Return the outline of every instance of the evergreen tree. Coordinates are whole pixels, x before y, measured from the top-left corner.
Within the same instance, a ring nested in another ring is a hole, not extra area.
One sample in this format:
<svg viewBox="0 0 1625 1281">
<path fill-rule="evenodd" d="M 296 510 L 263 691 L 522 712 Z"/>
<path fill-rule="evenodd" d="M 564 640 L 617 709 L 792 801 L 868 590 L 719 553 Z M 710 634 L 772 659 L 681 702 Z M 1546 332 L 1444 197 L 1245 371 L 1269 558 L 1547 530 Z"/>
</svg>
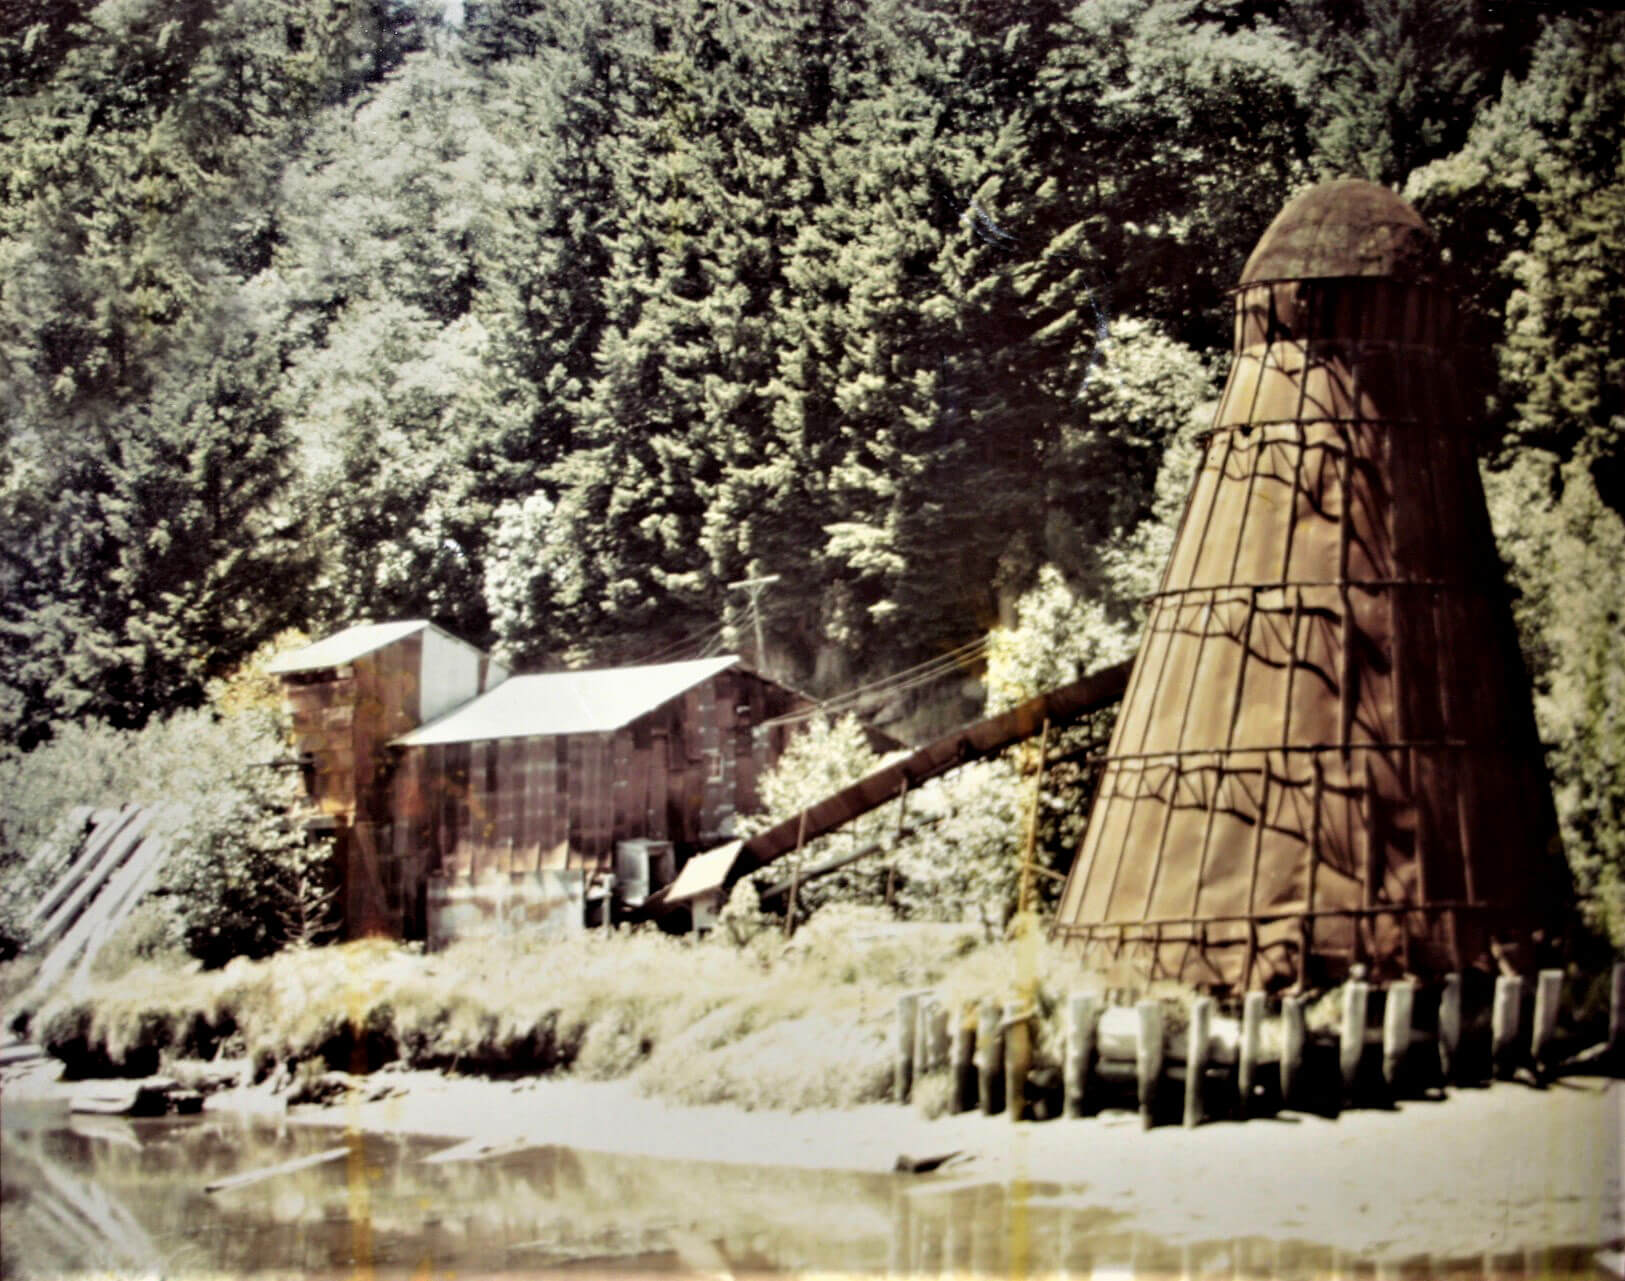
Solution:
<svg viewBox="0 0 1625 1281">
<path fill-rule="evenodd" d="M 1486 6 L 1471 0 L 1363 0 L 1353 6 L 1313 5 L 1297 17 L 1309 41 L 1319 48 L 1321 69 L 1318 117 L 1318 167 L 1327 177 L 1356 176 L 1398 186 L 1419 166 L 1454 152 L 1463 143 L 1479 108 L 1494 97 L 1504 72 L 1521 68 L 1535 30 L 1533 19 L 1513 6 Z"/>
<path fill-rule="evenodd" d="M 1539 91 L 1546 142 L 1534 161 L 1539 180 L 1534 203 L 1540 221 L 1526 248 L 1509 255 L 1507 270 L 1516 287 L 1509 300 L 1502 371 L 1516 419 L 1513 438 L 1520 446 L 1548 448 L 1564 459 L 1577 456 L 1591 471 L 1600 498 L 1618 513 L 1625 509 L 1625 264 L 1625 19 L 1613 14 L 1595 23 L 1565 23 L 1554 30 L 1530 79 Z"/>
<path fill-rule="evenodd" d="M 331 109 L 302 161 L 286 178 L 285 232 L 273 273 L 285 313 L 290 366 L 281 396 L 302 443 L 306 498 L 324 567 L 319 610 L 334 622 L 361 616 L 428 616 L 478 641 L 487 636 L 483 583 L 485 545 L 494 508 L 526 482 L 511 464 L 524 462 L 536 392 L 508 362 L 496 357 L 486 315 L 498 326 L 512 326 L 498 284 L 525 250 L 510 216 L 491 202 L 512 190 L 508 159 L 486 126 L 473 77 L 443 54 L 411 54 L 363 105 Z"/>
<path fill-rule="evenodd" d="M 23 41 L 51 39 L 57 60 L 30 100 L 8 95 L 0 156 L 0 359 L 4 386 L 0 638 L 6 657 L 5 734 L 26 742 L 39 738 L 56 716 L 97 714 L 135 725 L 159 709 L 199 698 L 203 676 L 230 664 L 281 623 L 299 583 L 298 558 L 281 561 L 263 588 L 251 584 L 270 554 L 292 553 L 292 540 L 266 531 L 284 529 L 281 419 L 264 409 L 276 367 L 238 274 L 262 261 L 276 150 L 296 131 L 301 110 L 329 90 L 336 70 L 326 39 L 344 30 L 350 14 L 322 6 L 307 12 L 313 35 L 307 52 L 295 51 L 285 12 L 246 4 L 132 2 L 98 7 L 56 36 L 30 28 Z"/>
</svg>

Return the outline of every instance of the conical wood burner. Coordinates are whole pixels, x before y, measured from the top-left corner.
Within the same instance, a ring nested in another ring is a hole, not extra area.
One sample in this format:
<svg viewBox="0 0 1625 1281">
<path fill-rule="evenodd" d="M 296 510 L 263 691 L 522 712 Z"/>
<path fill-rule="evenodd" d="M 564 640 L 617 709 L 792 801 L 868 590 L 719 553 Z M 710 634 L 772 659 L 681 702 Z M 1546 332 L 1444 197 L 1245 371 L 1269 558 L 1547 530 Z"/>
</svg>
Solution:
<svg viewBox="0 0 1625 1281">
<path fill-rule="evenodd" d="M 1433 974 L 1525 955 L 1532 938 L 1567 919 L 1570 885 L 1476 463 L 1470 411 L 1455 370 L 1456 306 L 1437 280 L 1439 255 L 1420 217 L 1391 191 L 1367 182 L 1322 184 L 1285 206 L 1249 259 L 1236 294 L 1234 363 L 1149 620 L 1078 857 L 1064 891 L 1055 931 L 1097 961 L 1219 989 L 1334 983 L 1359 961 L 1377 978 Z"/>
</svg>

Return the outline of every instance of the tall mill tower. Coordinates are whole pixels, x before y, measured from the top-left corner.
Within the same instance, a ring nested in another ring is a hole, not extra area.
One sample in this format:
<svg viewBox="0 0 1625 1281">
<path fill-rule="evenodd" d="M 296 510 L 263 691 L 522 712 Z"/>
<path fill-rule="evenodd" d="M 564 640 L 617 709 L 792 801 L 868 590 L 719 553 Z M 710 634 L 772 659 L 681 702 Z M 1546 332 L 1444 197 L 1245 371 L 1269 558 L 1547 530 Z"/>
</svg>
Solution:
<svg viewBox="0 0 1625 1281">
<path fill-rule="evenodd" d="M 1343 180 L 1315 187 L 1282 209 L 1249 259 L 1236 292 L 1234 362 L 1147 626 L 1055 930 L 1092 960 L 1222 990 L 1336 982 L 1358 961 L 1380 978 L 1488 964 L 1492 947 L 1515 960 L 1538 931 L 1562 926 L 1572 894 L 1475 456 L 1471 407 L 1456 377 L 1457 309 L 1439 282 L 1439 253 L 1418 214 L 1383 186 Z"/>
</svg>

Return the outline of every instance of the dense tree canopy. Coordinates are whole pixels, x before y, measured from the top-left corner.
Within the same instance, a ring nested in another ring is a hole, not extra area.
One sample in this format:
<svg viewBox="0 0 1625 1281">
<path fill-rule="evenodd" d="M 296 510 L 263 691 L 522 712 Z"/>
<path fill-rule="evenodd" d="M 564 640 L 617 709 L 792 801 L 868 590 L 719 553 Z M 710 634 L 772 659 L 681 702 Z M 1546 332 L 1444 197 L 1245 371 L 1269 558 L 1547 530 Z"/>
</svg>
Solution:
<svg viewBox="0 0 1625 1281">
<path fill-rule="evenodd" d="M 1600 567 L 1625 512 L 1625 25 L 1609 13 L 1419 0 L 782 0 L 675 0 L 655 7 L 626 0 L 19 0 L 0 15 L 0 734 L 23 749 L 82 717 L 131 728 L 201 701 L 206 684 L 288 624 L 314 631 L 365 617 L 428 616 L 522 664 L 687 655 L 713 643 L 754 644 L 741 577 L 779 575 L 760 603 L 768 667 L 820 695 L 884 676 L 982 637 L 1036 587 L 1052 615 L 1129 636 L 1177 509 L 1195 424 L 1228 345 L 1228 286 L 1279 204 L 1314 177 L 1359 173 L 1401 188 L 1443 234 L 1482 350 L 1486 460 L 1578 867 L 1619 865 L 1625 802 L 1611 692 L 1620 684 L 1618 564 Z M 1596 566 L 1608 590 L 1585 592 L 1552 555 L 1564 547 Z"/>
</svg>

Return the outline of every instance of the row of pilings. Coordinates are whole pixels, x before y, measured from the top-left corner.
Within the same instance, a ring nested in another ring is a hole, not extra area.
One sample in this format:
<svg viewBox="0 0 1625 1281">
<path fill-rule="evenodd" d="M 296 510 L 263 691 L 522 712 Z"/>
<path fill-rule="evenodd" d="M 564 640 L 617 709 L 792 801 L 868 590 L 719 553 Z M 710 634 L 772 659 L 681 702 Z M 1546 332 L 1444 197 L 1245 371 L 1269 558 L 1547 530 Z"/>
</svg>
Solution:
<svg viewBox="0 0 1625 1281">
<path fill-rule="evenodd" d="M 1609 975 L 1607 1039 L 1582 1046 L 1584 1024 L 1563 970 L 1542 970 L 1536 977 L 1450 974 L 1431 986 L 1407 981 L 1378 985 L 1355 978 L 1328 996 L 1246 994 L 1238 1009 L 1221 1007 L 1213 997 L 1121 999 L 1125 994 L 1076 993 L 1065 1000 L 1060 1066 L 1035 1062 L 1036 1010 L 1030 1002 L 985 1000 L 953 1008 L 932 991 L 907 992 L 897 1000 L 893 1098 L 909 1102 L 918 1080 L 947 1070 L 950 1112 L 1006 1113 L 1013 1120 L 1082 1117 L 1110 1107 L 1137 1107 L 1146 1128 L 1181 1114 L 1186 1127 L 1221 1118 L 1247 1119 L 1287 1109 L 1332 1114 L 1349 1107 L 1388 1107 L 1406 1098 L 1438 1097 L 1445 1088 L 1514 1079 L 1537 1088 L 1568 1072 L 1625 1074 L 1625 961 Z"/>
</svg>

